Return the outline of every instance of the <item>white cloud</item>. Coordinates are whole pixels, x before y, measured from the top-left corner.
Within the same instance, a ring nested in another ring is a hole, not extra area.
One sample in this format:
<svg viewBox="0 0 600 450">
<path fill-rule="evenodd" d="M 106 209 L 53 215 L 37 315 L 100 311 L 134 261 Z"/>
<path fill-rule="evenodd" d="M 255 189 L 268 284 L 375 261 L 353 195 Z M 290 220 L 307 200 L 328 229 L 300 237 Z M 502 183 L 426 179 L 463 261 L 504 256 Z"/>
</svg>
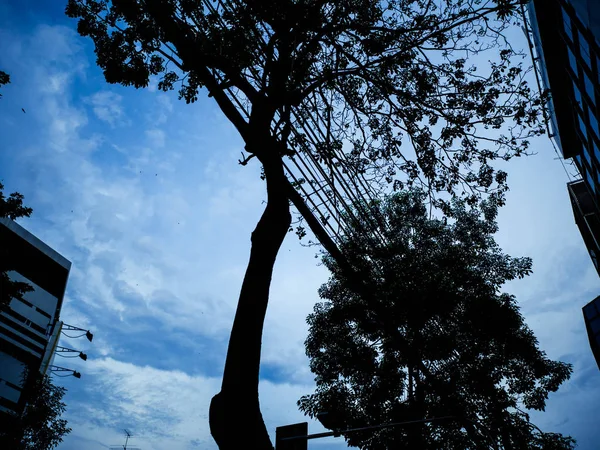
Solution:
<svg viewBox="0 0 600 450">
<path fill-rule="evenodd" d="M 173 112 L 173 103 L 170 97 L 165 93 L 157 93 L 156 100 L 156 106 L 152 112 L 148 114 L 147 119 L 148 121 L 157 125 L 161 125 L 168 121 Z"/>
<path fill-rule="evenodd" d="M 64 92 L 68 85 L 69 81 L 69 74 L 64 72 L 53 73 L 48 73 L 45 77 L 48 83 L 43 88 L 45 92 L 53 94 L 58 94 Z"/>
<path fill-rule="evenodd" d="M 264 208 L 264 189 L 255 160 L 245 168 L 236 164 L 242 145 L 211 102 L 174 106 L 165 93 L 143 94 L 161 106 L 153 121 L 132 123 L 131 131 L 118 133 L 110 126 L 124 120 L 123 99 L 83 76 L 88 59 L 73 32 L 59 27 L 40 29 L 21 42 L 0 33 L 0 42 L 11 42 L 14 49 L 5 54 L 27 67 L 37 67 L 28 82 L 19 81 L 35 100 L 34 128 L 37 141 L 15 149 L 15 176 L 36 213 L 24 225 L 74 262 L 62 318 L 94 329 L 96 339 L 84 349 L 104 357 L 80 364 L 84 377 L 79 381 L 89 396 L 79 395 L 74 387 L 67 397 L 73 434 L 66 448 L 103 449 L 98 442 L 117 445 L 121 436 L 116 430 L 129 420 L 150 440 L 138 446 L 145 448 L 190 448 L 196 438 L 200 448 L 213 448 L 205 416 L 211 396 L 218 390 L 218 377 L 187 371 L 185 356 L 163 353 L 134 355 L 133 343 L 137 330 L 155 329 L 156 341 L 176 337 L 186 349 L 201 345 L 201 339 L 227 341 L 250 248 L 250 234 Z M 560 169 L 552 154 L 511 162 L 509 204 L 501 214 L 500 243 L 509 254 L 534 256 L 536 273 L 531 277 L 507 286 L 518 298 L 542 345 L 553 358 L 571 353 L 578 372 L 589 366 L 590 357 L 581 322 L 580 308 L 599 285 L 573 222 Z M 290 369 L 289 384 L 261 383 L 261 400 L 270 431 L 277 425 L 303 420 L 294 403 L 312 387 L 302 344 L 306 335 L 305 317 L 317 299 L 316 288 L 328 277 L 323 268 L 315 267 L 314 250 L 300 247 L 293 234 L 288 235 L 277 263 L 264 335 L 263 362 Z M 545 417 L 550 422 L 567 414 L 568 394 L 551 404 Z M 578 408 L 591 411 L 597 396 L 588 398 L 573 387 Z M 157 367 L 167 358 L 180 358 L 182 370 L 164 370 Z M 73 95 L 73 80 L 86 85 L 85 96 Z M 58 45 L 47 50 L 47 39 L 57 33 Z M 85 112 L 86 97 L 100 123 Z M 93 124 L 101 135 L 90 135 L 88 125 Z M 118 327 L 125 342 L 110 334 Z M 589 268 L 573 276 L 572 267 Z M 540 142 L 540 154 L 550 149 Z M 135 356 L 146 362 L 127 362 Z M 39 83 L 45 76 L 49 84 Z"/>
<path fill-rule="evenodd" d="M 87 68 L 88 64 L 87 60 L 80 58 L 83 45 L 82 41 L 78 39 L 74 30 L 68 26 L 41 24 L 35 29 L 28 47 L 29 53 L 28 57 L 34 60 L 37 59 L 44 65 L 74 63 L 70 68 L 74 68 L 78 71 L 83 68 Z"/>
<path fill-rule="evenodd" d="M 82 435 L 106 445 L 117 439 L 113 430 L 122 427 L 130 428 L 136 436 L 132 444 L 147 450 L 156 450 L 167 448 L 175 450 L 192 448 L 193 444 L 207 450 L 217 448 L 210 435 L 207 421 L 210 399 L 220 390 L 220 378 L 208 377 L 181 372 L 160 370 L 147 366 L 142 367 L 110 358 L 104 358 L 91 361 L 85 365 L 86 375 L 89 381 L 86 390 L 92 399 L 99 391 L 103 393 L 101 406 L 91 406 L 88 402 L 75 403 L 69 415 L 70 422 L 76 431 L 75 436 Z M 277 426 L 304 421 L 303 417 L 296 409 L 295 400 L 311 389 L 310 384 L 304 385 L 276 384 L 264 381 L 259 389 L 264 418 L 269 432 L 273 434 Z M 311 432 L 322 432 L 323 428 L 311 420 L 310 427 Z M 100 433 L 97 426 L 90 427 L 86 417 L 93 418 L 93 422 L 105 426 Z M 89 445 L 89 449 L 97 448 Z"/>
<path fill-rule="evenodd" d="M 86 100 L 91 105 L 94 113 L 97 118 L 111 125 L 121 124 L 125 121 L 123 108 L 122 105 L 122 96 L 109 91 L 101 91 L 94 94 Z"/>
<path fill-rule="evenodd" d="M 164 130 L 159 129 L 150 129 L 145 132 L 148 140 L 152 145 L 158 148 L 164 147 L 165 143 L 165 139 L 166 139 Z"/>
</svg>

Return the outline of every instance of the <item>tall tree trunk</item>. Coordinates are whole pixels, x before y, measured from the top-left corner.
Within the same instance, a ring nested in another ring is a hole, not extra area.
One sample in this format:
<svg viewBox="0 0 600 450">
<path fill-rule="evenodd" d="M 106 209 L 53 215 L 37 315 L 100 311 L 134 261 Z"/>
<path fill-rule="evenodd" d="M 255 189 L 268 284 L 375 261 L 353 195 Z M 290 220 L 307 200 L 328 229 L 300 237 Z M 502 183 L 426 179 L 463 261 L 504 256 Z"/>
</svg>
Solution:
<svg viewBox="0 0 600 450">
<path fill-rule="evenodd" d="M 262 160 L 267 183 L 267 205 L 263 214 L 251 236 L 251 253 L 241 290 L 229 342 L 221 390 L 211 401 L 209 416 L 210 430 L 220 450 L 236 450 L 243 448 L 258 450 L 272 450 L 273 446 L 270 439 L 260 411 L 258 392 L 260 360 L 263 327 L 269 296 L 269 291 L 273 269 L 277 254 L 288 230 L 291 222 L 285 176 L 281 159 L 271 155 L 268 159 Z"/>
</svg>

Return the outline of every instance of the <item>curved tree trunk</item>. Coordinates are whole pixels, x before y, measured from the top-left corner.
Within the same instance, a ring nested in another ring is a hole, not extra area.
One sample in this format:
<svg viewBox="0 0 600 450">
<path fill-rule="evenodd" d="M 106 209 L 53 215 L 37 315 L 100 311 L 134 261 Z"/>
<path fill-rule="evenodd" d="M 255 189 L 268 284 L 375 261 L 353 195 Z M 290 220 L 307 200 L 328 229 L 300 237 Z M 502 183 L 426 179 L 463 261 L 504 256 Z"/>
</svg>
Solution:
<svg viewBox="0 0 600 450">
<path fill-rule="evenodd" d="M 269 296 L 269 291 L 273 269 L 277 254 L 288 230 L 291 222 L 285 176 L 281 159 L 277 157 L 270 157 L 262 162 L 266 177 L 268 198 L 265 210 L 252 234 L 250 258 L 243 282 L 229 342 L 221 390 L 211 401 L 209 416 L 210 431 L 220 450 L 230 450 L 242 448 L 257 450 L 272 450 L 273 446 L 268 435 L 260 410 L 258 392 L 260 359 L 263 327 Z"/>
</svg>

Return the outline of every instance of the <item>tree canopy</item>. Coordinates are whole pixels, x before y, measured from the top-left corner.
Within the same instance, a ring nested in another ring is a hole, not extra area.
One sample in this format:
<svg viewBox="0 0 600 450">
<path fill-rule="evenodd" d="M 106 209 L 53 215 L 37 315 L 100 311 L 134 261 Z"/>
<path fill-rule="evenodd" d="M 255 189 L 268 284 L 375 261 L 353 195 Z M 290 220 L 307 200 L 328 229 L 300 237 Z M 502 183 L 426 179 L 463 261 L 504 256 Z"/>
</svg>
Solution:
<svg viewBox="0 0 600 450">
<path fill-rule="evenodd" d="M 317 385 L 316 392 L 299 399 L 299 409 L 313 417 L 323 411 L 334 416 L 338 430 L 388 423 L 449 416 L 455 419 L 433 424 L 350 433 L 345 436 L 350 445 L 369 450 L 393 448 L 448 449 L 572 449 L 575 441 L 559 434 L 542 432 L 530 422 L 527 410 L 544 410 L 546 400 L 572 373 L 571 365 L 549 359 L 524 321 L 514 296 L 501 291 L 507 281 L 525 277 L 531 273 L 531 259 L 513 258 L 503 253 L 495 241 L 497 205 L 489 201 L 474 209 L 467 208 L 464 201 L 455 200 L 451 207 L 452 219 L 430 217 L 425 203 L 426 195 L 418 190 L 398 193 L 370 206 L 371 215 L 382 237 L 375 241 L 363 233 L 359 223 L 340 247 L 366 282 L 360 294 L 331 257 L 325 255 L 324 262 L 331 272 L 331 279 L 318 290 L 321 299 L 308 319 L 309 329 L 306 350 Z"/>
<path fill-rule="evenodd" d="M 0 87 L 1 87 L 9 83 L 10 83 L 10 75 L 5 72 L 0 70 Z M 0 92 L 0 97 L 1 99 L 2 95 Z"/>
<path fill-rule="evenodd" d="M 261 163 L 267 190 L 267 206 L 252 236 L 252 247 L 229 343 L 221 391 L 213 398 L 209 418 L 211 432 L 221 450 L 237 448 L 236 435 L 247 436 L 247 446 L 261 450 L 273 448 L 259 409 L 258 390 L 261 341 L 273 267 L 281 244 L 290 226 L 290 200 L 324 247 L 343 266 L 343 257 L 325 228 L 329 217 L 320 217 L 306 204 L 313 200 L 298 193 L 304 183 L 313 184 L 316 172 L 329 186 L 312 186 L 326 197 L 321 204 L 333 205 L 357 200 L 355 186 L 365 181 L 374 192 L 416 185 L 421 186 L 438 206 L 447 207 L 440 192 L 462 195 L 473 205 L 482 194 L 502 203 L 507 173 L 493 169 L 492 162 L 526 154 L 530 137 L 543 133 L 542 99 L 529 88 L 520 55 L 509 43 L 504 33 L 518 17 L 521 0 L 279 0 L 68 0 L 65 14 L 78 20 L 77 31 L 93 41 L 98 64 L 107 82 L 142 88 L 155 81 L 162 91 L 178 90 L 180 99 L 194 103 L 204 88 L 242 137 L 247 155 L 239 162 L 245 165 L 254 157 Z M 310 160 L 309 175 L 295 174 L 296 182 L 292 185 L 287 161 Z M 481 64 L 476 65 L 472 55 L 480 55 Z M 337 187 L 341 179 L 347 184 L 343 191 Z"/>
<path fill-rule="evenodd" d="M 66 391 L 65 387 L 60 387 L 53 384 L 49 376 L 36 373 L 31 376 L 24 374 L 25 383 L 22 400 L 25 404 L 24 410 L 19 414 L 3 413 L 0 422 L 0 444 L 4 444 L 2 448 L 18 450 L 50 450 L 56 448 L 62 441 L 64 436 L 70 433 L 71 429 L 67 425 L 67 421 L 60 416 L 65 412 L 66 406 L 62 399 Z"/>
<path fill-rule="evenodd" d="M 8 305 L 12 298 L 22 298 L 22 295 L 34 289 L 27 283 L 10 280 L 7 272 L 12 270 L 10 258 L 6 246 L 3 246 L 0 250 L 0 310 Z M 5 186 L 0 182 L 0 218 L 7 218 L 11 220 L 15 220 L 21 217 L 28 217 L 32 214 L 32 209 L 23 205 L 23 195 L 17 192 L 13 192 L 6 198 L 3 192 Z"/>
<path fill-rule="evenodd" d="M 489 164 L 496 159 L 509 159 L 527 152 L 529 137 L 543 132 L 540 98 L 528 88 L 520 55 L 504 36 L 525 0 L 392 0 L 361 0 L 338 2 L 323 0 L 240 1 L 140 0 L 68 0 L 67 15 L 78 19 L 78 32 L 93 39 L 98 62 L 108 82 L 145 88 L 153 78 L 164 91 L 175 89 L 186 102 L 195 102 L 204 86 L 243 137 L 251 157 L 270 152 L 280 154 L 310 153 L 323 163 L 366 176 L 374 184 L 391 184 L 396 188 L 417 183 L 432 191 L 468 192 L 471 198 L 482 192 L 501 194 L 506 188 L 506 174 Z M 254 135 L 261 142 L 251 143 Z M 476 65 L 474 55 L 481 55 Z"/>
</svg>

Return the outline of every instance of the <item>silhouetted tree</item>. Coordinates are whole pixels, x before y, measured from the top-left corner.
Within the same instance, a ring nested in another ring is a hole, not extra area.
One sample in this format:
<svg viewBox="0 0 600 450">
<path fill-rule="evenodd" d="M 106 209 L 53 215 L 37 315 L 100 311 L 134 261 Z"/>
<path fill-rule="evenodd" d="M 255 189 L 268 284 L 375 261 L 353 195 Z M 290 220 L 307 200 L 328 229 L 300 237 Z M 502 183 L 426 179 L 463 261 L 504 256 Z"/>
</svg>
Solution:
<svg viewBox="0 0 600 450">
<path fill-rule="evenodd" d="M 420 184 L 433 196 L 440 191 L 464 193 L 472 203 L 483 192 L 501 200 L 506 187 L 506 173 L 492 169 L 490 162 L 524 154 L 528 147 L 527 137 L 543 132 L 539 116 L 541 101 L 532 94 L 524 79 L 525 72 L 503 34 L 523 0 L 445 0 L 437 2 L 422 0 L 361 0 L 339 1 L 315 0 L 235 0 L 223 1 L 167 0 L 69 0 L 65 14 L 78 20 L 78 33 L 93 39 L 98 64 L 108 82 L 143 88 L 156 76 L 160 90 L 178 89 L 180 98 L 189 103 L 196 101 L 203 87 L 242 136 L 248 156 L 241 163 L 255 158 L 262 164 L 267 190 L 267 206 L 252 236 L 252 247 L 229 343 L 221 391 L 212 399 L 210 413 L 211 432 L 221 450 L 237 448 L 239 436 L 244 436 L 246 446 L 258 450 L 272 448 L 259 408 L 258 387 L 262 331 L 274 261 L 290 224 L 290 199 L 322 244 L 341 262 L 343 257 L 284 174 L 282 159 L 298 152 L 312 152 L 329 167 L 337 166 L 351 177 L 364 176 L 381 188 Z M 493 58 L 481 71 L 467 61 L 468 56 L 490 50 Z M 322 131 L 318 144 L 311 146 L 302 126 Z"/>
<path fill-rule="evenodd" d="M 49 450 L 57 447 L 71 430 L 67 425 L 67 421 L 60 416 L 65 412 L 66 406 L 62 399 L 66 391 L 65 387 L 59 387 L 53 384 L 49 376 L 43 375 L 37 372 L 28 377 L 27 371 L 24 375 L 25 384 L 22 395 L 25 406 L 21 414 L 11 413 L 2 413 L 0 419 L 0 440 L 1 448 L 13 450 Z"/>
<path fill-rule="evenodd" d="M 10 76 L 5 72 L 0 70 L 0 87 L 1 87 L 9 83 L 10 83 Z M 1 99 L 2 95 L 0 92 L 0 97 Z"/>
<path fill-rule="evenodd" d="M 383 238 L 374 240 L 362 232 L 364 225 L 358 222 L 340 248 L 358 271 L 366 276 L 365 289 L 358 295 L 353 283 L 329 255 L 323 260 L 333 275 L 318 291 L 322 300 L 308 317 L 309 331 L 306 347 L 311 369 L 316 376 L 316 393 L 301 398 L 298 403 L 302 411 L 313 417 L 320 412 L 329 412 L 337 422 L 336 428 L 347 429 L 379 424 L 451 416 L 455 419 L 432 424 L 350 433 L 345 436 L 350 445 L 371 450 L 394 448 L 463 450 L 468 449 L 572 449 L 575 441 L 559 434 L 542 432 L 530 422 L 526 410 L 544 410 L 548 394 L 557 390 L 573 371 L 570 364 L 551 360 L 538 347 L 538 342 L 524 321 L 514 297 L 500 290 L 507 281 L 525 277 L 531 273 L 531 259 L 513 258 L 503 253 L 495 241 L 497 205 L 492 201 L 483 202 L 480 208 L 468 209 L 463 201 L 455 200 L 450 207 L 451 219 L 430 217 L 425 201 L 427 196 L 418 190 L 398 193 L 370 206 L 370 214 Z"/>
<path fill-rule="evenodd" d="M 12 298 L 22 298 L 22 295 L 34 289 L 27 283 L 10 280 L 8 273 L 12 268 L 7 246 L 3 245 L 0 249 L 0 310 L 6 307 L 10 302 Z M 17 192 L 13 192 L 6 198 L 3 192 L 4 186 L 0 182 L 0 218 L 7 218 L 11 220 L 15 220 L 21 217 L 29 217 L 33 209 L 23 206 L 23 195 Z"/>
</svg>

